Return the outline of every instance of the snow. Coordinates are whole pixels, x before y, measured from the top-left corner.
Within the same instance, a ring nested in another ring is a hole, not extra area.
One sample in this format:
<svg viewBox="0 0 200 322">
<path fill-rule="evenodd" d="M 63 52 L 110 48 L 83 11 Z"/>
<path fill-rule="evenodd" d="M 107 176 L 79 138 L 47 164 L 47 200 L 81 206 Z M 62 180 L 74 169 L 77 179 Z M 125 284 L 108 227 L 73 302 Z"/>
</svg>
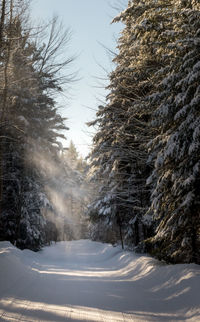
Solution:
<svg viewBox="0 0 200 322">
<path fill-rule="evenodd" d="M 66 242 L 60 242 L 49 247 L 45 247 L 42 251 L 35 253 L 27 250 L 21 251 L 17 249 L 8 242 L 0 242 L 0 321 L 108 321 L 184 321 L 200 321 L 200 299 L 199 295 L 200 275 L 199 266 L 194 264 L 169 265 L 146 256 L 132 253 L 110 245 L 84 240 Z"/>
<path fill-rule="evenodd" d="M 26 118 L 23 116 L 19 116 L 18 118 L 22 123 L 23 121 L 24 125 L 28 127 L 30 125 Z"/>
</svg>

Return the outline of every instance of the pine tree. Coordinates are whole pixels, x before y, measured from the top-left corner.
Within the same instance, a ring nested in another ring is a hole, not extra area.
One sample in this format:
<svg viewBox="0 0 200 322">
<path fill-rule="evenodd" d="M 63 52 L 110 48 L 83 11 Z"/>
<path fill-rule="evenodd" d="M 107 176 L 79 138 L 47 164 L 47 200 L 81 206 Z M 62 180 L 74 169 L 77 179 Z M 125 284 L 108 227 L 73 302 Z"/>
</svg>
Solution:
<svg viewBox="0 0 200 322">
<path fill-rule="evenodd" d="M 75 144 L 70 140 L 69 148 L 62 154 L 62 161 L 63 172 L 66 173 L 65 181 L 63 183 L 63 189 L 60 189 L 65 191 L 65 207 L 64 224 L 65 222 L 64 234 L 66 239 L 71 239 L 84 238 L 87 234 L 87 227 L 85 211 L 86 213 L 86 207 L 89 197 L 89 191 L 86 177 L 87 175 L 87 163 L 78 154 Z"/>
<path fill-rule="evenodd" d="M 164 23 L 168 23 L 169 15 L 166 3 L 160 12 L 160 1 L 153 2 L 149 1 L 129 1 L 128 8 L 115 18 L 114 22 L 121 21 L 126 25 L 118 42 L 119 52 L 114 59 L 116 66 L 115 70 L 110 74 L 110 84 L 107 88 L 111 91 L 107 98 L 107 106 L 98 108 L 97 119 L 89 125 L 99 125 L 97 136 L 93 137 L 95 147 L 92 153 L 92 166 L 95 170 L 95 176 L 101 185 L 100 193 L 91 209 L 91 214 L 97 218 L 105 219 L 106 224 L 116 224 L 124 231 L 126 242 L 136 245 L 151 233 L 149 217 L 145 216 L 149 203 L 150 191 L 146 183 L 152 164 L 147 162 L 148 158 L 147 142 L 153 137 L 153 131 L 149 124 L 152 112 L 152 107 L 149 103 L 147 98 L 154 90 L 156 82 L 156 72 L 160 69 L 161 63 L 159 51 L 164 49 L 165 44 L 157 41 L 159 33 Z"/>
<path fill-rule="evenodd" d="M 200 255 L 199 251 L 200 239 L 200 224 L 199 195 L 198 191 L 199 181 L 199 147 L 200 123 L 199 106 L 200 46 L 199 22 L 200 20 L 200 5 L 194 1 L 175 1 L 173 4 L 173 11 L 171 17 L 173 24 L 173 37 L 168 38 L 168 42 L 166 49 L 171 57 L 170 65 L 165 63 L 164 69 L 160 71 L 161 80 L 158 87 L 158 92 L 151 97 L 151 101 L 156 107 L 153 124 L 159 130 L 158 136 L 151 142 L 152 152 L 156 156 L 155 161 L 155 169 L 149 181 L 153 182 L 154 189 L 152 195 L 152 208 L 157 219 L 158 225 L 157 232 L 154 238 L 147 241 L 147 249 L 161 258 L 174 263 L 181 262 L 195 262 L 200 263 Z"/>
<path fill-rule="evenodd" d="M 74 144 L 71 139 L 66 155 L 67 163 L 73 168 L 75 169 L 77 165 L 78 159 L 78 153 L 76 148 Z"/>
<path fill-rule="evenodd" d="M 4 25 L 4 33 L 5 45 L 2 50 L 2 60 L 1 71 L 5 75 L 3 84 L 1 112 L 1 116 L 5 124 L 4 129 L 4 139 L 1 143 L 1 153 L 3 157 L 2 168 L 2 195 L 0 224 L 1 238 L 8 239 L 22 248 L 39 249 L 44 242 L 48 242 L 52 235 L 48 232 L 49 228 L 52 232 L 52 227 L 44 217 L 46 206 L 53 210 L 45 191 L 46 180 L 48 176 L 47 169 L 41 168 L 42 159 L 37 156 L 45 155 L 50 158 L 56 158 L 57 152 L 58 138 L 64 136 L 58 132 L 66 128 L 64 123 L 65 119 L 60 116 L 56 107 L 56 103 L 51 93 L 60 92 L 64 83 L 70 80 L 60 75 L 60 71 L 70 60 L 58 63 L 54 60 L 54 56 L 66 40 L 67 34 L 60 32 L 55 18 L 52 23 L 50 33 L 49 42 L 41 47 L 37 47 L 37 42 L 32 40 L 29 35 L 30 30 L 23 25 L 24 15 L 20 15 L 16 9 L 17 1 L 10 1 L 10 15 Z M 58 38 L 58 28 L 60 33 Z"/>
</svg>

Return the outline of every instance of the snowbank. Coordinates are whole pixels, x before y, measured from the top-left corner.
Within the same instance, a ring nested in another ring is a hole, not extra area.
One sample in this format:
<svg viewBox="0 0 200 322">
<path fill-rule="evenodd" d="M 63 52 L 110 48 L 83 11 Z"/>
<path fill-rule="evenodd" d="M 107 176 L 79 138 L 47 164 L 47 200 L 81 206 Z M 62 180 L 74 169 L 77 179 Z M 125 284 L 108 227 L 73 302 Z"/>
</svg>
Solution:
<svg viewBox="0 0 200 322">
<path fill-rule="evenodd" d="M 129 252 L 123 251 L 118 247 L 86 240 L 67 242 L 61 242 L 49 247 L 45 247 L 41 252 L 35 253 L 27 250 L 21 251 L 17 249 L 8 242 L 0 242 L 0 321 L 14 321 L 18 320 L 25 321 L 78 321 L 103 321 L 108 319 L 113 322 L 124 321 L 200 321 L 200 298 L 199 294 L 200 278 L 200 267 L 194 264 L 186 265 L 167 265 L 148 256 L 143 256 Z"/>
</svg>

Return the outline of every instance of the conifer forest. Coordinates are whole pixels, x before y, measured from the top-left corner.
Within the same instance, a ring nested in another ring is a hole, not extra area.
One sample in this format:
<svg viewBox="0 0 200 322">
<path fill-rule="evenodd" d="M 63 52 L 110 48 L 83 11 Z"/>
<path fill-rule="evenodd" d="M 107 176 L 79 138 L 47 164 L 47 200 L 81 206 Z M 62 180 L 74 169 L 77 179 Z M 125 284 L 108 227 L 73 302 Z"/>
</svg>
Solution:
<svg viewBox="0 0 200 322">
<path fill-rule="evenodd" d="M 34 26 L 30 22 L 29 0 L 0 0 L 0 9 L 0 241 L 8 241 L 18 248 L 38 251 L 53 242 L 85 239 L 117 245 L 121 244 L 122 248 L 141 254 L 146 253 L 158 259 L 172 264 L 189 263 L 200 264 L 200 0 L 130 0 L 127 7 L 113 18 L 112 24 L 123 23 L 123 28 L 117 41 L 116 51 L 113 55 L 113 71 L 107 75 L 108 79 L 106 103 L 98 106 L 95 119 L 88 122 L 88 128 L 94 129 L 93 144 L 87 159 L 83 159 L 79 154 L 74 143 L 68 139 L 68 149 L 62 147 L 61 140 L 65 138 L 67 123 L 60 110 L 57 98 L 78 80 L 78 76 L 72 72 L 72 65 L 76 65 L 76 58 L 68 55 L 67 47 L 70 40 L 70 31 L 62 26 L 59 18 L 55 17 L 49 22 Z"/>
</svg>

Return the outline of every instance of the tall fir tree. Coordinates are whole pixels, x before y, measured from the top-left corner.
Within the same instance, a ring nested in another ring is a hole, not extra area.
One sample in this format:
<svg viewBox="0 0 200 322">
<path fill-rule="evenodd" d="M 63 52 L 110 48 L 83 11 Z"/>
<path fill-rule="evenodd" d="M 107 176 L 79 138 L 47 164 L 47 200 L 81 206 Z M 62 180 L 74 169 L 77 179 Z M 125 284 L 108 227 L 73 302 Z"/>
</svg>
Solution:
<svg viewBox="0 0 200 322">
<path fill-rule="evenodd" d="M 153 131 L 149 124 L 151 117 L 152 107 L 148 102 L 147 98 L 153 91 L 155 87 L 155 76 L 161 65 L 159 53 L 160 48 L 164 48 L 164 44 L 156 43 L 160 29 L 169 16 L 167 13 L 167 5 L 163 5 L 162 12 L 158 11 L 160 2 L 144 1 L 129 1 L 128 8 L 115 18 L 114 22 L 122 21 L 125 25 L 118 43 L 118 48 L 119 52 L 114 59 L 116 66 L 115 70 L 110 74 L 110 83 L 108 87 L 110 93 L 107 98 L 108 104 L 104 107 L 100 107 L 96 121 L 90 124 L 98 124 L 99 128 L 98 132 L 94 139 L 95 148 L 92 155 L 92 166 L 97 169 L 96 174 L 101 182 L 102 180 L 101 197 L 97 197 L 98 201 L 94 207 L 96 212 L 100 211 L 105 219 L 116 224 L 124 231 L 126 242 L 136 245 L 142 240 L 152 233 L 151 220 L 145 216 L 150 202 L 150 190 L 146 183 L 152 164 L 147 162 L 148 156 L 147 142 L 153 137 Z"/>
<path fill-rule="evenodd" d="M 129 1 L 128 8 L 113 20 L 122 22 L 126 24 L 118 43 L 119 54 L 115 57 L 116 68 L 110 75 L 109 93 L 106 105 L 100 107 L 95 121 L 89 125 L 98 125 L 98 131 L 94 139 L 94 147 L 91 157 L 91 171 L 94 172 L 93 179 L 97 181 L 100 187 L 99 192 L 90 208 L 90 214 L 92 219 L 104 227 L 119 224 L 131 243 L 136 244 L 149 236 L 145 230 L 138 233 L 138 220 L 144 228 L 146 222 L 153 222 L 155 230 L 154 235 L 143 243 L 148 251 L 162 259 L 172 262 L 199 262 L 199 222 L 200 218 L 198 189 L 199 181 L 199 62 L 199 14 L 200 10 L 198 1 L 143 1 Z M 152 188 L 151 201 L 149 192 Z M 153 174 L 148 177 L 153 168 Z"/>
<path fill-rule="evenodd" d="M 52 229 L 53 224 L 49 225 L 44 216 L 43 208 L 48 207 L 52 209 L 45 190 L 45 186 L 48 175 L 44 168 L 41 170 L 40 163 L 42 163 L 41 155 L 51 158 L 56 158 L 57 152 L 58 138 L 63 136 L 59 131 L 65 129 L 64 119 L 59 115 L 52 93 L 62 91 L 63 81 L 70 81 L 61 76 L 60 72 L 71 60 L 57 63 L 54 56 L 66 40 L 67 34 L 61 32 L 56 19 L 51 23 L 49 40 L 46 45 L 40 47 L 30 36 L 31 29 L 24 25 L 25 11 L 18 11 L 18 2 L 13 0 L 5 2 L 10 5 L 9 15 L 4 19 L 2 36 L 5 45 L 1 49 L 1 72 L 4 76 L 2 85 L 1 124 L 5 124 L 3 140 L 1 142 L 1 155 L 2 189 L 0 226 L 1 238 L 9 240 L 23 248 L 38 249 L 51 237 L 47 229 Z M 20 5 L 26 5 L 25 1 L 20 1 Z"/>
<path fill-rule="evenodd" d="M 160 72 L 161 79 L 158 86 L 157 91 L 151 98 L 151 103 L 156 106 L 152 125 L 158 128 L 158 135 L 151 143 L 152 153 L 155 157 L 155 169 L 148 181 L 153 183 L 152 202 L 151 208 L 154 212 L 158 227 L 155 236 L 147 241 L 147 249 L 161 258 L 174 263 L 181 262 L 193 262 L 200 263 L 200 215 L 198 185 L 199 187 L 199 153 L 200 131 L 199 102 L 200 50 L 200 23 L 200 4 L 195 1 L 175 1 L 172 5 L 171 21 L 173 26 L 173 30 L 168 31 L 168 43 L 166 47 L 166 51 L 171 58 L 170 63 L 164 62 L 164 67 Z"/>
</svg>

